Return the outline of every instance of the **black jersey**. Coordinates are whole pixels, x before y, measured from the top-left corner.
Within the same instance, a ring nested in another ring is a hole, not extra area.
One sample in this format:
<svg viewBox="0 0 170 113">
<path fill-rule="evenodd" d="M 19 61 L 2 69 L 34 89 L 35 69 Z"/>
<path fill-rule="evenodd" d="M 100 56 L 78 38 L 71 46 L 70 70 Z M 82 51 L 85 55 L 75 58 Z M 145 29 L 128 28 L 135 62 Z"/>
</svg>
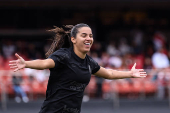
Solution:
<svg viewBox="0 0 170 113">
<path fill-rule="evenodd" d="M 75 54 L 72 47 L 68 48 L 62 48 L 58 50 L 51 55 L 50 54 L 49 58 L 53 59 L 55 63 L 55 67 L 51 69 L 50 70 L 50 75 L 47 88 L 46 94 L 46 98 L 41 108 L 40 113 L 80 113 L 82 100 L 85 87 L 87 86 L 90 80 L 92 74 L 96 73 L 100 68 L 100 67 L 90 56 L 86 55 L 85 59 L 82 59 Z"/>
</svg>

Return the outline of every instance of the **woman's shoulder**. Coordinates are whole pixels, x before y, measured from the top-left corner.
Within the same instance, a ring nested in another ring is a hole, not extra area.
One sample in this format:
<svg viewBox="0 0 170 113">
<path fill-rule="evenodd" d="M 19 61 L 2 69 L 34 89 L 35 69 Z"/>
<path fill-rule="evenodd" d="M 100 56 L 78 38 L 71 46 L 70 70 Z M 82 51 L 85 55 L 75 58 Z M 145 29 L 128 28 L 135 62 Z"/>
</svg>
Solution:
<svg viewBox="0 0 170 113">
<path fill-rule="evenodd" d="M 91 61 L 95 61 L 94 60 L 91 56 L 87 55 L 86 54 L 86 58 L 91 62 Z"/>
<path fill-rule="evenodd" d="M 66 53 L 70 52 L 70 48 L 61 48 L 55 51 L 56 52 L 62 52 Z"/>
<path fill-rule="evenodd" d="M 61 48 L 59 49 L 54 52 L 55 53 L 70 53 L 70 49 L 68 48 Z"/>
<path fill-rule="evenodd" d="M 90 63 L 91 64 L 98 64 L 91 56 L 87 55 L 86 56 L 86 57 Z"/>
<path fill-rule="evenodd" d="M 57 50 L 52 54 L 63 57 L 64 58 L 70 58 L 71 52 L 69 48 L 61 48 Z"/>
</svg>

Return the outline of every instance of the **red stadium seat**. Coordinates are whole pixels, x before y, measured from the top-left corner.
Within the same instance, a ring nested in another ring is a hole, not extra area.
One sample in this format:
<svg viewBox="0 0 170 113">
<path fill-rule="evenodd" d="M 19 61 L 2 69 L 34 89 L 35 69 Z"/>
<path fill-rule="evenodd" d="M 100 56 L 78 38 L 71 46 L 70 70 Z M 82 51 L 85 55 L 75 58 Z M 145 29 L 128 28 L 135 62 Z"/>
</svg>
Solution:
<svg viewBox="0 0 170 113">
<path fill-rule="evenodd" d="M 131 86 L 128 81 L 124 80 L 120 82 L 118 82 L 117 86 L 118 84 L 118 92 L 120 96 L 125 96 L 129 95 L 129 94 L 131 91 Z"/>
<path fill-rule="evenodd" d="M 145 81 L 144 84 L 144 90 L 145 94 L 151 94 L 156 93 L 157 88 L 156 84 L 150 81 Z"/>
</svg>

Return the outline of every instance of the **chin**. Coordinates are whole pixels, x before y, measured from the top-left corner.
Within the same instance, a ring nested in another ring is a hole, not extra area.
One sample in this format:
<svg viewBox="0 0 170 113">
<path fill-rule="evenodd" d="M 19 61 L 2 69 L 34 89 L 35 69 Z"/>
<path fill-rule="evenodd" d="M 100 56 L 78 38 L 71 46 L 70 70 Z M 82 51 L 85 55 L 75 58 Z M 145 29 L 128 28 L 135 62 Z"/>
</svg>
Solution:
<svg viewBox="0 0 170 113">
<path fill-rule="evenodd" d="M 85 49 L 84 52 L 85 53 L 89 52 L 91 50 L 89 49 Z"/>
</svg>

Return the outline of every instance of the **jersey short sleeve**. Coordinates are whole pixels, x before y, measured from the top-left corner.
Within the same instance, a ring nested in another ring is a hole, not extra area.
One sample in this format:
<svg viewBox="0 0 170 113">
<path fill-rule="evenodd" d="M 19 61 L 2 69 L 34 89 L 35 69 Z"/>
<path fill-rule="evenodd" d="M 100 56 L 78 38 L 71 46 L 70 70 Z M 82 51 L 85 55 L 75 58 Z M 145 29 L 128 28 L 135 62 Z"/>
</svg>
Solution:
<svg viewBox="0 0 170 113">
<path fill-rule="evenodd" d="M 91 72 L 93 74 L 97 72 L 100 68 L 100 67 L 97 62 L 90 57 L 89 58 L 90 62 Z"/>
<path fill-rule="evenodd" d="M 63 48 L 60 49 L 51 54 L 48 58 L 49 59 L 53 59 L 55 63 L 55 67 L 53 68 L 57 68 L 61 66 L 62 64 L 66 64 L 69 58 L 69 54 L 67 50 Z"/>
</svg>

